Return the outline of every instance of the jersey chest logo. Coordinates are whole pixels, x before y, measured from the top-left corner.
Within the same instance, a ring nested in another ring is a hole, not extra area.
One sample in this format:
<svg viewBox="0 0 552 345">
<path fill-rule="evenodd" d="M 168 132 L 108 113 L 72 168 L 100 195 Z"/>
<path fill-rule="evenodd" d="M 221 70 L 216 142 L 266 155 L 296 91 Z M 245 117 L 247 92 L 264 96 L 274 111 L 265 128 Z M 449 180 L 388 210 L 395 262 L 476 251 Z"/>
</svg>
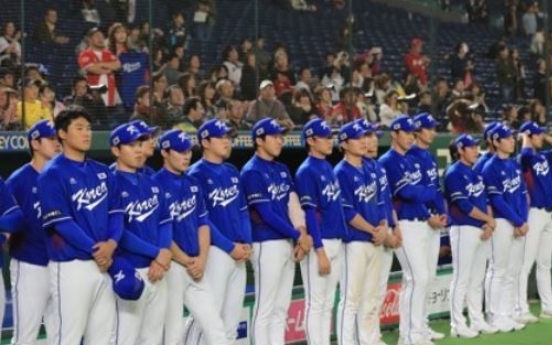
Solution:
<svg viewBox="0 0 552 345">
<path fill-rule="evenodd" d="M 217 188 L 210 192 L 208 196 L 212 203 L 213 207 L 219 206 L 225 207 L 237 198 L 239 194 L 239 190 L 238 185 L 234 185 L 227 188 Z"/>
<path fill-rule="evenodd" d="M 197 202 L 195 194 L 189 198 L 180 202 L 174 202 L 169 206 L 169 210 L 172 218 L 177 221 L 181 221 L 187 217 L 195 211 Z"/>
<path fill-rule="evenodd" d="M 328 202 L 333 202 L 337 200 L 339 198 L 340 194 L 340 190 L 338 182 L 336 181 L 337 182 L 327 184 L 322 191 L 322 195 L 326 196 Z"/>
<path fill-rule="evenodd" d="M 368 203 L 372 199 L 373 199 L 376 194 L 377 190 L 377 186 L 375 182 L 370 183 L 372 184 L 366 185 L 362 185 L 355 189 L 354 194 L 354 195 L 358 197 L 358 201 L 361 202 Z"/>
<path fill-rule="evenodd" d="M 158 195 L 156 194 L 146 200 L 137 200 L 128 204 L 125 211 L 129 219 L 128 218 L 129 223 L 135 220 L 139 222 L 143 222 L 144 221 L 155 212 L 159 205 Z"/>
<path fill-rule="evenodd" d="M 108 190 L 106 182 L 104 181 L 97 186 L 90 189 L 86 188 L 82 188 L 75 192 L 72 196 L 72 201 L 77 203 L 77 211 L 80 211 L 83 207 L 90 211 L 94 210 L 101 202 L 107 198 L 108 194 Z"/>
<path fill-rule="evenodd" d="M 279 184 L 273 183 L 269 185 L 268 190 L 272 200 L 281 200 L 287 196 L 289 191 L 291 188 L 289 184 L 283 182 Z"/>
<path fill-rule="evenodd" d="M 502 181 L 503 189 L 504 192 L 513 193 L 520 187 L 521 182 L 521 178 L 518 174 L 516 177 Z"/>
<path fill-rule="evenodd" d="M 533 165 L 533 170 L 534 170 L 536 175 L 539 176 L 544 176 L 548 175 L 549 171 L 549 165 L 547 161 L 545 159 L 544 161 L 538 162 Z"/>
<path fill-rule="evenodd" d="M 478 197 L 481 195 L 484 190 L 485 187 L 482 181 L 477 182 L 479 183 L 473 184 L 475 183 L 470 183 L 467 185 L 466 186 L 466 192 L 467 190 L 469 196 Z"/>
</svg>

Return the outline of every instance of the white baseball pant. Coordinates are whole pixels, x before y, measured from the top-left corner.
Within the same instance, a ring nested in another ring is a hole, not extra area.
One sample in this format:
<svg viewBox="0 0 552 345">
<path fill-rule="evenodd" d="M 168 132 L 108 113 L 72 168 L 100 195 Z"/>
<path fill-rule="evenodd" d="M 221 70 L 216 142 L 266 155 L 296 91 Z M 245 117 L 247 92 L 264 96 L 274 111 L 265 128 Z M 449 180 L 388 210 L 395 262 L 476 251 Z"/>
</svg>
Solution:
<svg viewBox="0 0 552 345">
<path fill-rule="evenodd" d="M 75 260 L 66 262 L 49 262 L 51 292 L 54 314 L 55 329 L 53 333 L 53 343 L 57 345 L 71 345 L 80 344 L 83 336 L 85 345 L 104 345 L 109 344 L 114 330 L 115 320 L 115 299 L 110 276 L 106 273 L 101 273 L 94 260 Z"/>
<path fill-rule="evenodd" d="M 223 322 L 227 339 L 233 344 L 237 337 L 237 332 L 240 321 L 245 295 L 246 283 L 246 270 L 245 263 L 238 263 L 228 254 L 219 248 L 211 245 L 208 255 L 204 278 L 212 291 L 216 309 Z M 191 318 L 188 323 L 186 332 L 189 332 L 189 339 L 188 344 L 207 344 L 204 339 L 203 332 L 206 328 L 203 328 Z M 206 327 L 211 327 L 209 323 Z"/>
<path fill-rule="evenodd" d="M 336 239 L 323 239 L 322 242 L 327 256 L 331 264 L 331 270 L 329 275 L 320 276 L 318 268 L 318 259 L 314 247 L 309 253 L 300 263 L 301 271 L 305 293 L 305 319 L 304 324 L 308 344 L 313 345 L 330 345 L 332 316 L 337 286 L 340 277 L 343 241 Z"/>
<path fill-rule="evenodd" d="M 423 340 L 427 339 L 426 318 L 426 307 L 429 284 L 433 281 L 434 273 L 431 271 L 435 266 L 431 264 L 432 252 L 435 236 L 435 231 L 430 227 L 426 221 L 408 220 L 400 220 L 399 222 L 403 239 L 402 246 L 395 251 L 403 272 L 402 288 L 400 293 L 399 306 L 400 323 L 399 326 L 400 333 L 405 345 L 414 344 Z"/>
<path fill-rule="evenodd" d="M 451 326 L 455 329 L 468 327 L 463 313 L 464 305 L 466 300 L 471 324 L 480 323 L 485 322 L 482 310 L 486 264 L 488 255 L 488 242 L 481 240 L 482 229 L 477 227 L 465 225 L 455 225 L 451 227 L 450 234 L 451 249 L 453 258 L 452 262 L 453 266 L 453 274 L 450 291 L 451 313 Z"/>
<path fill-rule="evenodd" d="M 518 282 L 516 298 L 516 313 L 523 314 L 529 312 L 529 306 L 527 300 L 527 292 L 528 278 L 533 266 L 536 261 L 536 275 L 537 287 L 541 303 L 541 310 L 552 314 L 552 288 L 551 277 L 552 255 L 552 213 L 542 209 L 530 208 L 528 220 L 529 230 L 525 238 L 523 265 L 520 278 Z"/>
<path fill-rule="evenodd" d="M 233 344 L 226 337 L 224 325 L 219 313 L 213 297 L 213 293 L 208 283 L 205 278 L 197 282 L 193 280 L 184 267 L 174 262 L 166 276 L 168 292 L 170 290 L 170 300 L 167 306 L 165 320 L 164 345 L 181 345 L 186 344 L 189 340 L 190 334 L 186 328 L 186 321 L 183 316 L 184 304 L 189 311 L 195 323 L 199 324 L 200 328 L 205 330 L 202 338 L 205 343 L 209 345 L 228 345 Z"/>
<path fill-rule="evenodd" d="M 168 297 L 167 284 L 165 279 L 154 283 L 150 282 L 148 278 L 149 267 L 136 269 L 145 284 L 142 294 L 138 300 L 126 300 L 116 297 L 116 325 L 114 334 L 111 344 L 116 345 L 150 344 L 153 345 L 162 343 L 163 335 L 163 329 Z"/>
<path fill-rule="evenodd" d="M 523 258 L 523 252 L 525 237 L 517 238 L 514 237 L 514 227 L 509 221 L 503 218 L 496 218 L 496 227 L 490 242 L 490 259 L 486 274 L 485 290 L 486 306 L 490 323 L 500 322 L 502 318 L 511 318 L 514 313 L 514 285 L 517 285 L 517 280 L 520 278 Z"/>
<path fill-rule="evenodd" d="M 291 302 L 295 265 L 293 251 L 293 245 L 291 240 L 271 240 L 262 242 L 254 242 L 252 264 L 255 277 L 255 299 L 252 322 L 253 332 L 253 345 L 285 345 L 285 332 L 287 323 L 288 309 Z"/>
<path fill-rule="evenodd" d="M 390 248 L 384 247 L 381 260 L 380 272 L 379 285 L 379 308 L 378 313 L 379 317 L 375 320 L 376 324 L 377 338 L 381 340 L 381 332 L 380 319 L 383 306 L 387 293 L 388 283 L 390 274 L 392 267 L 394 254 L 394 250 Z"/>
<path fill-rule="evenodd" d="M 13 318 L 14 326 L 11 344 L 18 345 L 36 344 L 39 333 L 41 323 L 44 317 L 44 323 L 46 328 L 48 339 L 52 337 L 53 328 L 52 307 L 50 296 L 50 272 L 48 266 L 35 265 L 12 258 L 10 262 L 10 274 L 12 290 L 13 310 Z"/>
<path fill-rule="evenodd" d="M 441 239 L 441 229 L 434 229 L 430 227 L 433 232 L 431 236 L 430 243 L 430 249 L 428 257 L 428 261 L 430 276 L 430 280 L 429 285 L 435 282 L 437 278 L 437 269 L 439 260 L 439 256 Z M 424 306 L 424 313 L 425 317 L 424 324 L 424 328 L 426 329 L 426 333 L 429 332 L 429 314 L 427 310 L 427 302 Z"/>
<path fill-rule="evenodd" d="M 383 250 L 382 246 L 375 247 L 371 242 L 354 241 L 344 245 L 343 269 L 340 284 L 340 290 L 341 294 L 337 312 L 337 328 L 338 344 L 343 345 L 356 344 L 355 337 L 360 345 L 367 345 L 375 343 L 379 338 L 379 329 L 378 324 L 380 305 L 379 283 Z"/>
</svg>

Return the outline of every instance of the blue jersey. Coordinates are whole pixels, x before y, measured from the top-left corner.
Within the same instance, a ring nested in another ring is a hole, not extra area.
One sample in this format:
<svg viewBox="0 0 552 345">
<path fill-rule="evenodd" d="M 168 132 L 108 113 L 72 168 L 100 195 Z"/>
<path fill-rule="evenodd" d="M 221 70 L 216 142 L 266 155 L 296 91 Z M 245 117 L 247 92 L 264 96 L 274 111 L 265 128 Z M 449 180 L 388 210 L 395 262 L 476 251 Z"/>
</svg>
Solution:
<svg viewBox="0 0 552 345">
<path fill-rule="evenodd" d="M 483 213 L 487 213 L 488 201 L 484 183 L 482 176 L 471 168 L 460 161 L 456 161 L 447 170 L 444 178 L 446 198 L 449 206 L 449 214 L 452 225 L 468 225 L 478 227 L 482 227 L 485 223 L 469 216 L 474 207 L 478 209 Z"/>
<path fill-rule="evenodd" d="M 126 258 L 134 267 L 139 268 L 149 267 L 151 263 L 157 256 L 161 249 L 170 249 L 172 238 L 171 216 L 169 212 L 169 206 L 166 196 L 158 182 L 147 176 L 137 173 L 132 173 L 117 171 L 115 175 L 118 191 L 125 213 L 124 231 L 118 249 L 118 254 Z"/>
<path fill-rule="evenodd" d="M 384 167 L 376 160 L 371 158 L 363 158 L 363 162 L 368 165 L 368 167 L 376 172 L 377 179 L 379 192 L 378 193 L 378 199 L 381 207 L 387 218 L 388 226 L 391 228 L 395 227 L 395 220 L 393 216 L 393 205 L 389 186 L 386 171 Z"/>
<path fill-rule="evenodd" d="M 552 151 L 548 151 L 538 152 L 531 148 L 523 148 L 520 154 L 519 159 L 522 169 L 528 192 L 530 196 L 531 203 L 531 207 L 542 208 L 552 208 L 552 174 L 550 170 L 550 163 L 552 160 Z"/>
<path fill-rule="evenodd" d="M 164 167 L 152 177 L 161 185 L 168 200 L 168 205 L 173 222 L 172 232 L 173 240 L 188 256 L 195 257 L 200 254 L 199 239 L 199 227 L 207 225 L 207 212 L 199 183 L 193 178 L 186 174 L 178 175 L 171 172 Z"/>
<path fill-rule="evenodd" d="M 430 186 L 434 187 L 437 191 L 435 195 L 435 199 L 427 203 L 430 213 L 435 214 L 446 214 L 445 201 L 440 186 L 438 167 L 435 157 L 427 150 L 423 149 L 416 145 L 414 145 L 407 151 L 407 155 L 411 157 L 415 167 L 419 167 L 422 173 L 422 183 L 426 186 L 430 187 Z"/>
<path fill-rule="evenodd" d="M 145 165 L 142 167 L 137 169 L 137 172 L 143 174 L 147 176 L 152 176 L 156 173 L 155 170 L 147 165 Z M 110 165 L 109 164 L 109 169 L 114 172 L 117 170 L 117 166 L 115 162 Z"/>
<path fill-rule="evenodd" d="M 114 176 L 107 166 L 90 159 L 80 162 L 72 161 L 61 154 L 50 161 L 38 179 L 39 200 L 41 205 L 43 226 L 47 233 L 47 246 L 51 261 L 89 260 L 93 258 L 90 251 L 79 248 L 62 235 L 55 227 L 66 221 L 74 221 L 82 232 L 82 236 L 94 243 L 111 239 L 113 235 L 110 230 L 108 215 L 118 213 L 124 213 L 120 203 L 119 195 L 116 191 Z"/>
<path fill-rule="evenodd" d="M 119 54 L 119 59 L 121 63 L 120 76 L 120 85 L 118 85 L 119 92 L 125 108 L 130 109 L 134 107 L 136 95 L 136 89 L 141 86 L 148 84 L 147 76 L 148 72 L 147 71 L 149 67 L 149 57 L 147 53 L 130 52 Z"/>
<path fill-rule="evenodd" d="M 24 215 L 24 226 L 22 230 L 12 234 L 9 240 L 9 250 L 10 256 L 20 261 L 26 262 L 35 265 L 46 266 L 49 260 L 46 245 L 46 234 L 42 226 L 41 215 L 41 210 L 38 192 L 38 178 L 39 174 L 31 164 L 26 164 L 14 172 L 6 182 L 6 184 L 22 210 Z"/>
<path fill-rule="evenodd" d="M 376 228 L 382 220 L 386 220 L 386 214 L 382 212 L 382 208 L 377 196 L 379 192 L 376 172 L 369 169 L 366 164 L 362 164 L 361 167 L 355 167 L 344 159 L 336 165 L 334 170 L 342 190 L 342 195 L 343 205 L 347 220 L 350 221 L 355 215 L 359 215 Z M 364 241 L 368 242 L 372 240 L 372 235 L 368 233 L 355 228 L 349 225 L 348 229 L 349 231 L 345 242 L 358 241 Z"/>
<path fill-rule="evenodd" d="M 3 179 L 0 177 L 0 217 L 7 216 L 21 210 L 15 199 L 6 185 Z M 5 241 L 6 237 L 2 234 L 0 237 L 0 244 Z M 3 264 L 3 258 L 0 254 L 0 268 Z"/>
<path fill-rule="evenodd" d="M 482 174 L 483 170 L 484 167 L 488 160 L 492 158 L 494 155 L 494 154 L 488 151 L 489 152 L 486 152 L 479 157 L 473 167 L 473 171 L 474 169 L 477 173 Z"/>
<path fill-rule="evenodd" d="M 427 186 L 422 183 L 423 175 L 419 167 L 416 167 L 414 162 L 412 162 L 410 157 L 399 154 L 396 150 L 391 149 L 379 159 L 380 163 L 386 170 L 395 211 L 399 220 L 424 220 L 428 219 L 430 215 L 427 203 L 433 201 L 437 192 L 435 186 Z"/>
<path fill-rule="evenodd" d="M 528 211 L 526 187 L 521 175 L 521 168 L 517 162 L 512 159 L 503 159 L 495 155 L 488 160 L 483 169 L 483 176 L 495 218 L 504 218 L 511 222 L 514 226 L 520 226 L 527 221 Z"/>
<path fill-rule="evenodd" d="M 289 239 L 291 235 L 283 229 L 278 228 L 262 219 L 256 208 L 257 205 L 267 205 L 274 214 L 284 221 L 287 228 L 293 228 L 288 212 L 289 195 L 294 189 L 294 185 L 289 170 L 284 164 L 274 161 L 270 161 L 262 159 L 258 155 L 254 155 L 244 166 L 241 173 L 245 191 L 250 209 L 253 236 L 253 241 L 257 242 L 269 240 Z"/>
<path fill-rule="evenodd" d="M 341 199 L 341 192 L 338 180 L 334 173 L 331 164 L 325 159 L 319 159 L 309 155 L 307 159 L 301 164 L 296 174 L 295 179 L 296 186 L 302 207 L 306 209 L 312 209 L 316 211 L 319 228 L 319 233 L 315 233 L 309 228 L 307 223 L 307 229 L 312 237 L 316 248 L 322 247 L 321 239 L 344 239 L 347 232 Z"/>
<path fill-rule="evenodd" d="M 208 218 L 210 222 L 222 236 L 232 242 L 249 244 L 251 241 L 251 225 L 248 216 L 246 199 L 242 188 L 239 171 L 232 165 L 228 163 L 215 164 L 202 159 L 191 166 L 188 174 L 193 177 L 200 185 L 205 201 L 205 205 L 209 214 Z M 227 248 L 220 248 L 226 251 Z M 219 246 L 217 243 L 213 242 L 215 245 Z"/>
</svg>

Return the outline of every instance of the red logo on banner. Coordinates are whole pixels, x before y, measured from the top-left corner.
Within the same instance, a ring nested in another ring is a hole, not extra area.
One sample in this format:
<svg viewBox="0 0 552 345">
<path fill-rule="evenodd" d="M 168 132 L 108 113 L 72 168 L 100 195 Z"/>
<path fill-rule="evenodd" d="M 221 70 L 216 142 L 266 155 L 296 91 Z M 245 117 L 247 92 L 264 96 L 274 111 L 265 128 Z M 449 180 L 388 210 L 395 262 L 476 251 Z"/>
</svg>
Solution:
<svg viewBox="0 0 552 345">
<path fill-rule="evenodd" d="M 305 334 L 304 319 L 304 314 L 305 302 L 304 298 L 299 300 L 294 300 L 292 301 L 288 310 L 288 315 L 286 331 L 285 338 L 286 343 L 293 343 L 297 342 L 304 341 L 306 336 Z"/>
<path fill-rule="evenodd" d="M 398 281 L 398 283 L 389 284 L 387 290 L 386 294 L 380 315 L 380 323 L 383 325 L 391 324 L 395 324 L 399 322 L 399 300 L 402 283 Z"/>
</svg>

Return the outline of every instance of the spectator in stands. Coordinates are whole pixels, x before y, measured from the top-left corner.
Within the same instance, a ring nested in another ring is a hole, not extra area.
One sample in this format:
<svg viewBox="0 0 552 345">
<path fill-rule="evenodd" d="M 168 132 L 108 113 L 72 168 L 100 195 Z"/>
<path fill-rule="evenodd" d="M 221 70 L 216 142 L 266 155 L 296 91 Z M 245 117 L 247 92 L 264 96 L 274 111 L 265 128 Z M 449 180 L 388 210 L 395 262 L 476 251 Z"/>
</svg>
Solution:
<svg viewBox="0 0 552 345">
<path fill-rule="evenodd" d="M 222 56 L 224 60 L 223 64 L 227 67 L 228 72 L 228 78 L 234 85 L 234 86 L 239 88 L 242 75 L 243 63 L 239 61 L 239 57 L 238 52 L 235 47 L 229 45 L 225 47 Z"/>
<path fill-rule="evenodd" d="M 40 70 L 38 65 L 34 64 L 30 64 L 25 67 L 25 73 L 24 77 L 41 82 L 45 81 L 44 80 L 43 76 Z"/>
<path fill-rule="evenodd" d="M 510 49 L 510 58 L 515 69 L 515 80 L 514 78 L 515 85 L 514 92 L 515 100 L 525 100 L 527 97 L 525 92 L 525 88 L 526 70 L 522 60 L 521 59 L 517 48 Z"/>
<path fill-rule="evenodd" d="M 205 72 L 202 68 L 201 64 L 201 60 L 200 56 L 196 54 L 192 54 L 189 59 L 186 72 L 187 72 L 194 75 L 197 80 L 201 80 L 205 78 Z"/>
<path fill-rule="evenodd" d="M 9 88 L 14 89 L 15 83 L 14 72 L 9 68 L 0 68 L 0 86 L 3 86 Z"/>
<path fill-rule="evenodd" d="M 202 105 L 205 111 L 205 119 L 207 120 L 214 119 L 217 114 L 217 108 L 215 104 L 216 102 L 216 91 L 215 84 L 209 81 L 205 80 L 200 83 L 198 92 Z"/>
<path fill-rule="evenodd" d="M 468 55 L 469 51 L 469 47 L 466 42 L 461 42 L 457 47 L 456 53 L 451 58 L 451 75 L 454 81 L 459 79 L 463 80 L 466 87 L 469 87 L 473 80 L 473 76 L 474 66 Z"/>
<path fill-rule="evenodd" d="M 483 118 L 481 111 L 476 111 L 477 106 L 472 106 L 471 101 L 464 99 L 457 99 L 448 106 L 446 110 L 446 115 L 449 120 L 448 128 L 453 134 L 468 133 L 481 133 L 484 127 Z"/>
<path fill-rule="evenodd" d="M 418 94 L 418 103 L 416 111 L 416 114 L 425 113 L 432 113 L 432 96 L 430 91 L 428 90 L 424 90 Z"/>
<path fill-rule="evenodd" d="M 461 79 L 456 79 L 454 83 L 451 92 L 451 96 L 453 100 L 456 99 L 465 98 L 466 96 L 464 81 Z"/>
<path fill-rule="evenodd" d="M 289 113 L 292 120 L 295 124 L 301 125 L 305 124 L 310 120 L 319 116 L 313 102 L 309 92 L 305 89 L 301 89 L 295 93 L 291 107 L 289 109 Z"/>
<path fill-rule="evenodd" d="M 427 70 L 430 63 L 430 59 L 426 55 L 422 54 L 423 42 L 420 38 L 414 38 L 411 42 L 410 50 L 405 56 L 405 62 L 406 70 L 408 74 L 412 74 L 417 77 L 420 82 L 422 86 L 427 86 L 428 81 Z"/>
<path fill-rule="evenodd" d="M 203 122 L 204 111 L 203 107 L 199 98 L 195 97 L 191 97 L 186 100 L 183 107 L 183 111 L 184 117 L 179 120 L 173 127 L 184 131 L 190 133 L 195 133 L 200 126 Z"/>
<path fill-rule="evenodd" d="M 81 7 L 80 12 L 81 10 L 82 17 L 85 22 L 92 23 L 98 26 L 101 24 L 101 20 L 100 15 L 95 5 L 95 0 L 82 0 L 81 3 Z"/>
<path fill-rule="evenodd" d="M 174 47 L 173 48 L 173 54 L 177 56 L 178 57 L 180 62 L 179 65 L 179 72 L 184 72 L 185 68 L 185 61 L 184 59 L 185 49 L 183 45 L 178 45 Z"/>
<path fill-rule="evenodd" d="M 228 72 L 229 74 L 227 67 L 224 64 L 213 66 L 209 73 L 209 78 L 212 82 L 216 83 L 220 80 L 224 79 L 228 79 Z"/>
<path fill-rule="evenodd" d="M 129 51 L 127 44 L 127 39 L 128 37 L 127 32 L 127 28 L 121 23 L 114 23 L 109 27 L 108 32 L 108 48 L 111 53 L 118 57 L 122 54 Z"/>
<path fill-rule="evenodd" d="M 540 30 L 536 32 L 531 41 L 530 50 L 532 57 L 535 61 L 538 59 L 545 58 L 546 50 L 546 45 L 545 47 L 546 40 L 544 32 Z"/>
<path fill-rule="evenodd" d="M 433 108 L 431 113 L 439 119 L 443 119 L 445 116 L 446 109 L 449 105 L 451 101 L 451 95 L 449 90 L 449 86 L 446 80 L 442 78 L 437 78 L 434 84 L 432 95 Z"/>
<path fill-rule="evenodd" d="M 524 34 L 530 38 L 537 32 L 538 25 L 537 18 L 537 6 L 535 1 L 531 1 L 527 6 L 525 12 L 522 17 L 522 22 Z"/>
<path fill-rule="evenodd" d="M 546 112 L 546 108 L 543 103 L 542 103 L 537 99 L 533 99 L 529 104 L 529 110 L 531 114 L 531 120 L 536 122 L 540 125 L 538 126 L 546 127 L 547 125 Z"/>
<path fill-rule="evenodd" d="M 360 89 L 355 87 L 354 92 L 356 101 L 355 106 L 359 109 L 361 118 L 367 119 L 370 123 L 374 123 L 374 124 L 378 122 L 378 117 L 372 102 L 372 98 L 366 96 L 364 92 Z"/>
<path fill-rule="evenodd" d="M 345 123 L 351 122 L 361 117 L 360 109 L 356 105 L 356 96 L 353 87 L 343 87 L 340 92 L 340 101 L 333 106 L 332 110 L 333 126 L 341 127 Z"/>
<path fill-rule="evenodd" d="M 257 63 L 257 59 L 255 53 L 249 53 L 246 58 L 246 62 L 243 67 L 242 74 L 240 85 L 241 89 L 241 95 L 243 99 L 248 101 L 253 100 L 257 97 L 257 85 L 259 84 L 259 80 L 263 80 L 267 78 L 267 74 L 263 71 L 258 68 Z"/>
<path fill-rule="evenodd" d="M 295 126 L 284 106 L 282 102 L 278 100 L 275 96 L 274 84 L 269 80 L 264 80 L 260 83 L 259 90 L 260 96 L 251 103 L 246 118 L 246 120 L 254 124 L 254 123 L 263 118 L 270 117 L 276 119 L 279 123 L 282 126 L 289 130 L 293 129 Z"/>
<path fill-rule="evenodd" d="M 289 0 L 292 9 L 297 10 L 295 11 L 313 12 L 317 11 L 317 7 L 313 4 L 309 4 L 306 0 Z"/>
<path fill-rule="evenodd" d="M 195 76 L 192 74 L 188 73 L 184 73 L 179 77 L 178 82 L 179 86 L 181 87 L 184 93 L 184 96 L 186 99 L 191 97 L 195 97 L 196 95 L 196 86 L 197 82 Z"/>
<path fill-rule="evenodd" d="M 289 62 L 288 54 L 284 51 L 280 51 L 275 54 L 275 58 L 274 65 L 272 69 L 269 73 L 274 85 L 277 97 L 282 100 L 285 94 L 288 93 L 287 97 L 290 101 L 285 103 L 291 103 L 291 92 L 293 92 L 293 86 L 297 83 L 291 66 Z"/>
<path fill-rule="evenodd" d="M 360 59 L 355 62 L 354 65 L 352 81 L 352 86 L 360 88 L 364 92 L 368 92 L 372 88 L 373 84 L 372 72 L 367 61 L 364 59 Z M 369 56 L 373 56 L 370 53 Z"/>
<path fill-rule="evenodd" d="M 504 31 L 507 36 L 511 37 L 515 37 L 518 31 L 518 17 L 517 13 L 518 1 L 516 0 L 506 0 L 505 3 L 504 26 Z"/>
<path fill-rule="evenodd" d="M 306 90 L 308 91 L 312 99 L 313 94 L 311 90 L 312 80 L 312 73 L 310 68 L 306 67 L 301 67 L 298 72 L 299 80 L 295 85 L 294 87 L 295 91 L 298 91 L 302 89 Z"/>
<path fill-rule="evenodd" d="M 52 84 L 46 82 L 42 82 L 40 86 L 40 97 L 42 104 L 43 108 L 47 110 L 52 118 L 55 118 L 61 111 L 65 109 L 65 105 L 60 101 L 56 100 L 56 93 L 55 89 Z"/>
<path fill-rule="evenodd" d="M 518 116 L 518 112 L 517 108 L 513 105 L 508 105 L 503 108 L 502 115 L 501 114 L 502 123 L 513 129 L 519 129 L 521 122 Z"/>
<path fill-rule="evenodd" d="M 216 84 L 216 90 L 219 97 L 215 104 L 217 108 L 217 118 L 219 112 L 225 112 L 228 107 L 228 105 L 234 97 L 234 93 L 235 89 L 233 83 L 226 79 L 220 79 Z"/>
<path fill-rule="evenodd" d="M 331 90 L 332 97 L 332 101 L 336 102 L 340 100 L 340 97 L 339 97 L 341 89 L 343 88 L 346 82 L 344 77 L 341 72 L 339 68 L 335 66 L 327 71 L 328 74 L 324 75 L 321 82 L 323 86 L 324 86 Z"/>
<path fill-rule="evenodd" d="M 141 120 L 151 126 L 157 123 L 151 118 L 152 113 L 150 105 L 150 87 L 146 85 L 144 86 L 140 86 L 136 91 L 134 111 L 129 120 L 130 121 Z"/>
<path fill-rule="evenodd" d="M 56 10 L 49 8 L 51 9 L 47 9 L 44 20 L 39 23 L 35 30 L 36 37 L 39 42 L 48 44 L 52 43 L 61 44 L 65 44 L 69 43 L 69 37 L 58 34 L 56 26 L 58 19 L 58 15 Z"/>
<path fill-rule="evenodd" d="M 121 68 L 121 63 L 117 57 L 105 47 L 105 42 L 103 33 L 98 28 L 92 28 L 88 33 L 88 41 L 89 47 L 80 54 L 78 60 L 79 67 L 86 74 L 89 85 L 107 85 L 107 92 L 101 96 L 106 106 L 113 111 L 115 107 L 120 106 L 122 102 L 119 94 L 117 88 L 115 76 L 115 72 Z"/>
<path fill-rule="evenodd" d="M 175 124 L 180 123 L 184 116 L 183 109 L 185 102 L 184 95 L 182 89 L 177 85 L 173 84 L 168 87 L 165 92 L 164 97 L 166 100 L 164 107 L 164 115 L 166 116 L 167 122 L 165 129 L 171 128 Z"/>
<path fill-rule="evenodd" d="M 532 121 L 531 113 L 528 107 L 524 106 L 523 106 L 518 109 L 518 118 L 520 122 L 520 123 L 524 124 L 523 123 L 528 121 Z"/>
<path fill-rule="evenodd" d="M 513 60 L 509 57 L 508 48 L 504 46 L 499 52 L 495 65 L 500 91 L 501 103 L 511 103 L 514 99 L 515 93 L 517 71 L 515 66 Z"/>
<path fill-rule="evenodd" d="M 164 68 L 162 70 L 166 78 L 169 85 L 177 84 L 179 78 L 181 74 L 180 69 L 181 71 L 181 61 L 177 54 L 172 53 L 169 57 L 166 63 Z"/>
<path fill-rule="evenodd" d="M 264 37 L 260 36 L 259 35 L 256 41 L 255 40 L 255 45 L 253 49 L 253 51 L 256 55 L 257 61 L 259 68 L 265 72 L 269 71 L 268 70 L 268 67 L 271 60 L 271 55 L 265 48 L 265 41 Z"/>
<path fill-rule="evenodd" d="M 215 25 L 217 15 L 217 11 L 216 4 L 214 0 L 199 0 L 199 1 L 194 12 L 193 20 L 195 37 L 196 36 L 200 41 L 205 42 L 210 41 L 212 33 L 213 28 Z"/>
<path fill-rule="evenodd" d="M 20 122 L 17 117 L 17 106 L 18 100 L 17 93 L 14 89 L 6 87 L 0 87 L 0 131 L 9 131 L 24 130 Z"/>
<path fill-rule="evenodd" d="M 163 49 L 159 49 L 158 48 L 154 49 L 151 55 L 152 55 L 152 72 L 154 73 L 158 72 L 162 72 L 165 67 L 166 67 L 165 62 L 165 58 Z"/>
<path fill-rule="evenodd" d="M 153 91 L 152 96 L 153 101 L 153 105 L 157 106 L 161 106 L 163 104 L 165 91 L 168 85 L 167 79 L 163 73 L 154 73 L 152 76 L 152 81 Z"/>
<path fill-rule="evenodd" d="M 393 119 L 401 114 L 401 112 L 399 109 L 398 99 L 399 95 L 395 89 L 390 89 L 386 94 L 384 99 L 384 103 L 380 107 L 379 112 L 379 116 L 381 125 L 389 127 Z"/>
<path fill-rule="evenodd" d="M 181 12 L 177 12 L 172 14 L 172 19 L 169 31 L 168 40 L 171 49 L 179 45 L 183 45 L 187 49 L 188 47 L 189 39 L 187 31 L 185 25 L 185 21 L 184 17 Z"/>
<path fill-rule="evenodd" d="M 227 114 L 228 114 L 227 125 L 231 128 L 236 131 L 249 131 L 253 125 L 249 122 L 245 120 L 245 108 L 243 102 L 238 100 L 234 100 L 228 105 Z"/>
<path fill-rule="evenodd" d="M 44 119 L 53 121 L 53 116 L 48 110 L 43 107 L 42 103 L 39 99 L 39 90 L 41 83 L 35 80 L 25 78 L 21 80 L 22 93 L 23 97 L 22 100 L 17 103 L 17 118 L 19 122 L 21 122 L 25 130 L 27 130 L 34 124 L 39 121 Z"/>
<path fill-rule="evenodd" d="M 320 86 L 315 89 L 315 94 L 317 101 L 316 105 L 317 111 L 320 117 L 324 119 L 329 123 L 333 122 L 332 113 L 333 104 L 332 103 L 332 96 L 331 92 L 327 87 Z"/>
<path fill-rule="evenodd" d="M 539 100 L 542 104 L 546 104 L 546 91 L 548 85 L 549 91 L 552 90 L 552 79 L 547 74 L 547 67 L 546 60 L 540 58 L 537 62 L 537 69 L 536 74 L 534 78 L 533 91 L 534 89 L 533 97 Z M 552 92 L 549 96 L 549 98 L 552 94 Z"/>
<path fill-rule="evenodd" d="M 19 42 L 21 38 L 21 32 L 16 30 L 15 23 L 12 21 L 7 21 L 4 25 L 3 30 L 3 34 L 0 38 L 0 65 L 10 67 L 22 64 L 21 63 L 21 46 Z"/>
<path fill-rule="evenodd" d="M 239 59 L 244 65 L 247 64 L 247 57 L 249 53 L 253 53 L 253 43 L 250 38 L 246 37 L 240 42 L 239 49 Z"/>
<path fill-rule="evenodd" d="M 472 101 L 473 104 L 477 104 L 483 107 L 486 113 L 487 111 L 488 113 L 488 106 L 486 103 L 485 97 L 485 93 L 480 84 L 476 83 L 472 83 L 472 84 L 469 88 L 467 94 L 467 98 Z"/>
<path fill-rule="evenodd" d="M 78 76 L 73 79 L 72 90 L 72 94 L 69 96 L 63 99 L 63 103 L 67 106 L 72 105 L 78 105 L 84 107 L 91 115 L 94 120 L 93 127 L 99 126 L 103 123 L 105 123 L 107 118 L 107 109 L 103 100 L 101 97 L 101 93 L 90 89 L 86 78 L 82 76 Z"/>
<path fill-rule="evenodd" d="M 467 7 L 468 20 L 472 23 L 478 23 L 487 24 L 489 20 L 489 12 L 487 2 L 487 0 L 469 0 Z"/>
</svg>

